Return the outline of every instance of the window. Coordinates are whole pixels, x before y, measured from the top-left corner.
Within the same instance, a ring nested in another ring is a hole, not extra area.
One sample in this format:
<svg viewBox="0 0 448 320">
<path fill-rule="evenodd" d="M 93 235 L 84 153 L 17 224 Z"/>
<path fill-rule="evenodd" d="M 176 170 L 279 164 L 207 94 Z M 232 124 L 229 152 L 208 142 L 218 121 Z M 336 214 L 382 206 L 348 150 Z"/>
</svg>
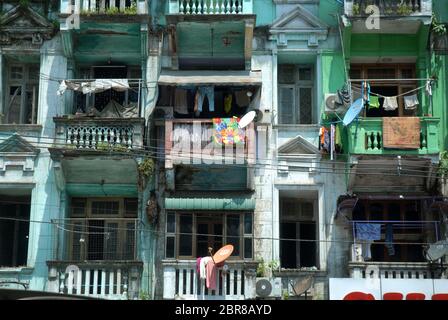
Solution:
<svg viewBox="0 0 448 320">
<path fill-rule="evenodd" d="M 238 259 L 253 259 L 253 213 L 227 213 L 223 214 L 219 213 L 178 213 L 170 212 L 167 214 L 166 227 L 166 233 L 165 254 L 166 258 L 182 258 L 187 259 L 197 257 L 201 257 L 209 255 L 209 248 L 213 248 L 214 252 L 226 244 L 232 244 L 234 248 L 231 258 Z"/>
<path fill-rule="evenodd" d="M 70 219 L 65 220 L 67 233 L 69 241 L 68 246 L 68 259 L 73 260 L 132 260 L 136 258 L 136 247 L 137 217 L 138 201 L 134 198 L 71 198 L 71 214 Z"/>
<path fill-rule="evenodd" d="M 8 219 L 0 219 L 0 267 L 14 267 L 23 266 L 27 265 L 28 242 L 30 211 L 30 197 L 22 197 L 0 196 L 0 218 L 10 218 Z"/>
<path fill-rule="evenodd" d="M 402 95 L 416 88 L 417 82 L 409 79 L 415 79 L 415 65 L 410 64 L 384 65 L 363 65 L 353 64 L 350 70 L 350 77 L 353 79 L 369 79 L 371 92 L 379 94 L 388 97 Z M 398 105 L 398 109 L 388 111 L 383 108 L 384 102 L 384 97 L 379 96 L 380 108 L 371 108 L 367 107 L 364 112 L 365 117 L 381 117 L 414 116 L 418 114 L 417 110 L 422 107 L 418 105 L 417 109 L 405 109 L 404 104 L 404 100 L 402 96 L 398 97 L 397 101 Z M 361 96 L 360 92 L 361 82 L 352 82 L 355 99 Z M 416 94 L 417 92 L 408 93 L 408 95 Z M 407 79 L 405 80 L 398 80 L 400 79 Z"/>
<path fill-rule="evenodd" d="M 139 90 L 138 83 L 132 81 L 128 84 L 132 89 L 121 92 L 112 89 L 101 92 L 90 94 L 84 94 L 81 92 L 75 92 L 75 102 L 74 111 L 81 110 L 86 112 L 91 108 L 95 107 L 95 109 L 101 112 L 112 100 L 126 107 L 136 106 L 139 100 L 138 97 Z M 82 67 L 78 69 L 78 79 L 130 79 L 135 80 L 141 78 L 141 69 L 138 67 L 116 66 L 95 66 L 91 67 Z"/>
<path fill-rule="evenodd" d="M 314 202 L 311 200 L 297 200 L 293 198 L 282 198 L 280 201 L 280 212 L 281 216 L 280 233 L 280 260 L 282 268 L 293 269 L 304 267 L 318 267 L 317 256 L 317 228 L 314 210 Z"/>
<path fill-rule="evenodd" d="M 9 74 L 8 79 L 5 113 L 5 123 L 14 124 L 36 124 L 37 120 L 38 95 L 39 91 L 39 65 L 29 64 L 20 64 L 16 65 L 10 65 L 8 69 Z"/>
<path fill-rule="evenodd" d="M 362 223 L 371 223 L 380 224 L 381 232 L 381 239 L 374 242 L 371 246 L 371 261 L 400 262 L 422 262 L 426 261 L 423 255 L 423 244 L 435 240 L 438 227 L 434 222 L 424 221 L 421 202 L 417 200 L 360 200 L 357 205 L 353 213 L 353 220 Z M 392 251 L 385 243 L 389 237 L 392 241 Z"/>
<path fill-rule="evenodd" d="M 279 68 L 278 82 L 279 94 L 278 92 L 279 101 L 278 105 L 279 111 L 279 115 L 278 120 L 280 124 L 313 124 L 315 121 L 314 108 L 313 110 L 314 100 L 314 85 L 313 68 L 309 66 L 285 65 L 280 65 Z"/>
</svg>

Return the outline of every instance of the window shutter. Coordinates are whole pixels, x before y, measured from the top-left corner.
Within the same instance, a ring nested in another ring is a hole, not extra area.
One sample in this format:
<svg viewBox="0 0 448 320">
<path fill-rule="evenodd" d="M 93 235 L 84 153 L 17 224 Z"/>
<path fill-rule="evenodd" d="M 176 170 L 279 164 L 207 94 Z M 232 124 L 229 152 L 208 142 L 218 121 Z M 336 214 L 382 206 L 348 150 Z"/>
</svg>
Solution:
<svg viewBox="0 0 448 320">
<path fill-rule="evenodd" d="M 300 122 L 302 124 L 312 124 L 312 88 L 308 87 L 301 87 L 303 88 L 299 88 L 299 94 L 300 106 L 299 105 Z"/>
<path fill-rule="evenodd" d="M 279 123 L 284 124 L 291 124 L 295 123 L 294 114 L 294 87 L 280 87 L 280 92 L 279 96 L 280 100 L 279 103 L 279 113 L 280 117 L 279 119 Z"/>
</svg>

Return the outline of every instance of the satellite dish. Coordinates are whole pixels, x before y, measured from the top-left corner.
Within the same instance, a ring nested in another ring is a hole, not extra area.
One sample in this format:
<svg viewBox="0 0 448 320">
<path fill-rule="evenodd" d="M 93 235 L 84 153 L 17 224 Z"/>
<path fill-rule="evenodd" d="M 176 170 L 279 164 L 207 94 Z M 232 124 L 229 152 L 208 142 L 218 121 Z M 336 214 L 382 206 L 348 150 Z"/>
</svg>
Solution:
<svg viewBox="0 0 448 320">
<path fill-rule="evenodd" d="M 448 240 L 442 240 L 435 243 L 429 245 L 429 247 L 426 251 L 425 253 L 426 259 L 430 261 L 434 261 L 439 259 L 443 257 L 444 255 L 448 255 Z"/>
<path fill-rule="evenodd" d="M 361 98 L 359 98 L 350 106 L 345 115 L 343 121 L 344 126 L 346 126 L 350 124 L 358 116 L 362 110 L 364 106 L 363 99 Z"/>
<path fill-rule="evenodd" d="M 223 262 L 230 257 L 234 249 L 233 245 L 229 245 L 226 245 L 219 249 L 213 256 L 213 260 L 215 264 L 219 264 Z"/>
<path fill-rule="evenodd" d="M 256 292 L 257 296 L 263 297 L 267 297 L 271 294 L 272 290 L 272 286 L 269 280 L 265 279 L 261 279 L 256 282 Z"/>
<path fill-rule="evenodd" d="M 256 112 L 253 110 L 245 114 L 240 120 L 238 124 L 239 128 L 244 128 L 252 122 L 256 116 Z"/>
<path fill-rule="evenodd" d="M 307 292 L 312 286 L 314 282 L 314 280 L 313 276 L 308 276 L 301 278 L 297 279 L 295 283 L 291 283 L 292 287 L 293 290 L 296 296 L 299 296 Z"/>
</svg>

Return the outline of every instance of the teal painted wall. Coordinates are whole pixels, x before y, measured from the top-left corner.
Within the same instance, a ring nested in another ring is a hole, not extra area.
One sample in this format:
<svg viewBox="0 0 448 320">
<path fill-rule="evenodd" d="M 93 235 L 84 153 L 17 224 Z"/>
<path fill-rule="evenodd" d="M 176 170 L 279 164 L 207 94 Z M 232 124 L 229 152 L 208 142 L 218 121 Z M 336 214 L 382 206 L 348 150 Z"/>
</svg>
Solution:
<svg viewBox="0 0 448 320">
<path fill-rule="evenodd" d="M 256 16 L 256 26 L 269 25 L 275 20 L 276 13 L 275 6 L 273 0 L 253 0 L 253 9 L 254 13 Z"/>
</svg>

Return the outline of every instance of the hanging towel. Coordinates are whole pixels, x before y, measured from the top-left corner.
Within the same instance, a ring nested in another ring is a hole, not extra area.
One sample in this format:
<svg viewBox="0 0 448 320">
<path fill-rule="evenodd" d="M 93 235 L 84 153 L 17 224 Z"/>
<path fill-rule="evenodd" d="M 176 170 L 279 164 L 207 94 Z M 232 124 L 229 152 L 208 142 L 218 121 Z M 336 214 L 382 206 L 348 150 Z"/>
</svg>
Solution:
<svg viewBox="0 0 448 320">
<path fill-rule="evenodd" d="M 211 258 L 207 263 L 206 268 L 206 284 L 207 288 L 212 290 L 216 290 L 216 281 L 217 275 L 216 277 L 217 271 L 217 269 L 215 263 L 214 263 Z"/>
<path fill-rule="evenodd" d="M 432 96 L 432 88 L 431 81 L 429 80 L 427 80 L 425 90 L 426 88 L 426 93 L 430 96 Z"/>
<path fill-rule="evenodd" d="M 196 261 L 196 270 L 199 275 L 200 275 L 200 263 L 202 258 L 200 257 L 198 257 Z"/>
<path fill-rule="evenodd" d="M 340 125 L 336 125 L 335 143 L 336 146 L 341 146 L 342 144 L 341 134 L 341 130 Z"/>
<path fill-rule="evenodd" d="M 239 107 L 246 107 L 248 106 L 250 102 L 250 98 L 247 95 L 247 91 L 236 91 L 235 93 L 235 97 L 236 105 Z"/>
<path fill-rule="evenodd" d="M 370 223 L 356 223 L 356 238 L 359 240 L 380 240 L 381 238 L 381 226 L 380 224 Z"/>
<path fill-rule="evenodd" d="M 206 267 L 209 261 L 212 261 L 212 258 L 210 257 L 202 257 L 200 263 L 200 270 L 199 275 L 200 273 L 200 279 L 202 279 L 202 280 L 206 279 Z"/>
<path fill-rule="evenodd" d="M 188 114 L 187 94 L 187 90 L 176 88 L 175 92 L 174 103 L 174 111 L 180 114 Z"/>
<path fill-rule="evenodd" d="M 397 98 L 395 97 L 385 97 L 384 100 L 383 106 L 384 110 L 388 111 L 392 111 L 397 109 L 398 107 Z"/>
<path fill-rule="evenodd" d="M 385 240 L 386 244 L 385 245 L 388 251 L 389 256 L 391 256 L 395 255 L 395 252 L 393 242 L 393 225 L 390 223 L 389 222 L 386 226 L 386 231 Z"/>
<path fill-rule="evenodd" d="M 374 108 L 379 109 L 380 107 L 379 99 L 378 96 L 371 95 L 370 98 L 369 105 L 369 109 L 373 109 Z"/>
<path fill-rule="evenodd" d="M 224 99 L 224 110 L 226 114 L 229 114 L 231 112 L 232 106 L 232 94 L 227 94 Z"/>
<path fill-rule="evenodd" d="M 362 254 L 364 261 L 369 260 L 371 260 L 371 246 L 373 242 L 374 241 L 368 240 L 362 242 Z"/>
<path fill-rule="evenodd" d="M 404 96 L 404 102 L 406 111 L 407 110 L 411 110 L 416 109 L 419 104 L 418 98 L 416 94 L 409 96 Z"/>
</svg>

